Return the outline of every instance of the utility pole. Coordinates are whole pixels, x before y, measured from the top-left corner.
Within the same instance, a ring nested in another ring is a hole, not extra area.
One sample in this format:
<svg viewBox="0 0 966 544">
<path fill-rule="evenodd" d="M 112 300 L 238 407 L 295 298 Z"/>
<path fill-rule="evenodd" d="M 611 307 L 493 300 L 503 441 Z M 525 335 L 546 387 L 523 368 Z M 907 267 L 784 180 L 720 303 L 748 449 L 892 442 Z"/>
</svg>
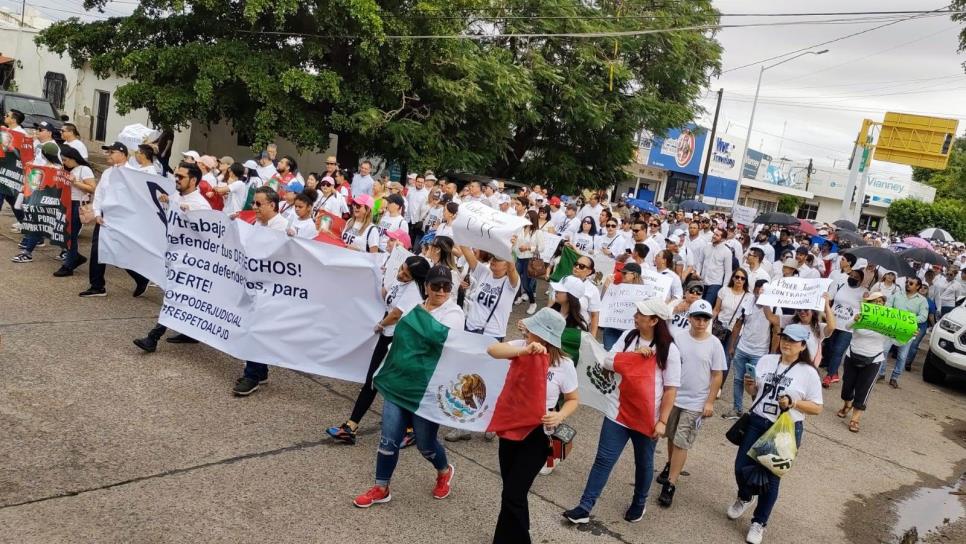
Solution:
<svg viewBox="0 0 966 544">
<path fill-rule="evenodd" d="M 806 177 L 805 191 L 808 191 L 811 179 L 812 174 L 814 170 L 813 167 L 813 160 L 811 157 L 807 168 Z"/>
<path fill-rule="evenodd" d="M 704 191 L 706 187 L 708 173 L 710 165 L 711 157 L 714 151 L 716 133 L 723 94 L 723 87 L 717 93 L 717 102 L 712 126 L 709 138 L 709 142 L 708 153 L 705 157 L 705 162 L 702 175 L 697 188 L 697 198 L 703 202 L 704 198 Z M 735 196 L 735 202 L 737 202 L 737 193 Z"/>
<path fill-rule="evenodd" d="M 851 207 L 854 195 L 860 213 L 865 189 L 863 184 L 861 190 L 862 194 L 856 195 L 860 173 L 865 179 L 869 150 L 867 146 L 869 142 L 869 131 L 872 122 L 867 119 L 862 122 L 860 131 L 856 140 L 849 166 L 849 178 L 842 199 L 840 214 L 841 218 L 853 221 L 857 220 L 857 216 L 853 216 Z"/>
</svg>

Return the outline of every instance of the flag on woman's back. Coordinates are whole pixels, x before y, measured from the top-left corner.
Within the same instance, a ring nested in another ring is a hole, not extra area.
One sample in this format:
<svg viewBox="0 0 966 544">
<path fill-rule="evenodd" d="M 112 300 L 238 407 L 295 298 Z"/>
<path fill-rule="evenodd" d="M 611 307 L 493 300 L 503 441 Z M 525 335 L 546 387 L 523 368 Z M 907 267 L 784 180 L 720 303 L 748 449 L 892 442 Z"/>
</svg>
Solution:
<svg viewBox="0 0 966 544">
<path fill-rule="evenodd" d="M 562 349 L 573 359 L 577 371 L 581 404 L 592 407 L 623 426 L 640 432 L 648 436 L 654 436 L 655 416 L 655 377 L 657 368 L 655 355 L 645 357 L 637 353 L 618 353 L 614 359 L 614 372 L 603 367 L 603 363 L 607 353 L 599 343 L 588 333 L 575 328 L 566 328 L 562 337 Z"/>
<path fill-rule="evenodd" d="M 558 282 L 563 278 L 572 274 L 573 268 L 581 254 L 569 247 L 564 246 L 561 251 L 560 259 L 554 268 L 553 272 L 550 276 L 550 281 Z"/>
<path fill-rule="evenodd" d="M 493 359 L 486 352 L 486 346 L 493 342 L 484 336 L 450 329 L 436 320 L 422 306 L 417 306 L 400 320 L 396 327 L 391 348 L 385 360 L 376 373 L 373 382 L 385 399 L 419 416 L 443 425 L 477 432 L 490 431 L 512 440 L 521 440 L 539 424 L 546 411 L 545 402 L 548 355 L 523 356 L 510 361 Z"/>
</svg>

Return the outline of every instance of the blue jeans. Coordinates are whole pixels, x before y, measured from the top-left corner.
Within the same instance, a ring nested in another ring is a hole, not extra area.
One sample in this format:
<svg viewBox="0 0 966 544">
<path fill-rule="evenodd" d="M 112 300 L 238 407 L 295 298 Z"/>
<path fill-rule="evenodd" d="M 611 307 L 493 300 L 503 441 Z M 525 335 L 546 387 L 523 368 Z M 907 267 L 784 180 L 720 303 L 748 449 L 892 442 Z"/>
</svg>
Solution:
<svg viewBox="0 0 966 544">
<path fill-rule="evenodd" d="M 383 407 L 380 444 L 377 451 L 375 484 L 382 486 L 388 486 L 398 461 L 400 445 L 406 432 L 407 427 L 412 426 L 415 435 L 417 448 L 424 457 L 431 462 L 438 472 L 447 469 L 449 463 L 444 449 L 437 438 L 438 424 L 422 418 L 385 399 Z"/>
<path fill-rule="evenodd" d="M 713 307 L 718 298 L 718 294 L 722 287 L 722 285 L 707 285 L 702 298 L 710 303 Z"/>
<path fill-rule="evenodd" d="M 516 262 L 516 270 L 520 278 L 520 292 L 526 294 L 530 303 L 535 303 L 536 301 L 535 297 L 536 279 L 529 277 L 527 270 L 530 259 L 528 258 L 519 258 Z"/>
<path fill-rule="evenodd" d="M 907 359 L 911 360 L 915 358 L 916 352 L 911 350 L 912 345 L 915 340 L 915 338 L 902 345 L 892 344 L 896 346 L 897 350 L 893 371 L 891 375 L 891 380 L 898 380 L 902 373 L 906 364 Z M 879 376 L 885 376 L 886 372 L 886 367 L 888 363 L 888 354 L 880 367 Z M 922 323 L 919 328 L 923 332 Z M 920 335 L 917 332 L 917 337 Z M 918 342 L 917 347 L 918 350 Z"/>
<path fill-rule="evenodd" d="M 736 349 L 731 363 L 733 378 L 733 408 L 735 412 L 741 412 L 743 407 L 743 403 L 744 385 L 743 381 L 747 370 L 748 365 L 755 366 L 762 355 L 750 355 L 740 350 Z"/>
<path fill-rule="evenodd" d="M 852 336 L 852 332 L 839 330 L 835 330 L 827 340 L 823 353 L 823 360 L 827 366 L 827 375 L 838 374 L 838 370 L 844 355 L 851 342 Z"/>
<path fill-rule="evenodd" d="M 734 466 L 736 482 L 738 486 L 738 498 L 744 501 L 750 501 L 753 496 L 743 483 L 742 468 L 759 464 L 746 454 L 758 439 L 762 435 L 774 424 L 767 419 L 752 413 L 750 417 L 749 425 L 743 441 L 737 452 Z M 767 492 L 759 496 L 752 521 L 765 526 L 778 497 L 781 478 L 763 468 L 768 474 L 769 487 Z M 800 449 L 803 432 L 803 422 L 795 422 L 796 443 Z"/>
<path fill-rule="evenodd" d="M 606 327 L 601 327 L 602 334 L 603 346 L 605 350 L 609 351 L 613 345 L 625 331 L 621 329 Z"/>
<path fill-rule="evenodd" d="M 80 206 L 80 201 L 71 201 L 71 220 L 69 242 L 69 247 L 67 251 L 67 256 L 64 261 L 64 267 L 73 270 L 76 266 L 79 257 L 78 244 L 78 239 L 79 233 L 82 227 L 79 210 Z"/>
<path fill-rule="evenodd" d="M 605 417 L 600 431 L 597 454 L 581 499 L 579 506 L 589 512 L 592 510 L 604 487 L 614 466 L 621 455 L 628 439 L 632 442 L 635 462 L 635 477 L 632 505 L 644 505 L 653 476 L 653 463 L 656 441 L 639 432 L 624 427 Z"/>
<path fill-rule="evenodd" d="M 252 361 L 246 361 L 243 377 L 249 378 L 257 382 L 261 382 L 267 380 L 268 376 L 269 365 Z"/>
<path fill-rule="evenodd" d="M 41 234 L 31 232 L 33 233 L 25 233 L 21 242 L 24 247 L 21 252 L 28 254 L 31 254 L 36 247 L 41 242 L 42 238 Z"/>
<path fill-rule="evenodd" d="M 905 361 L 905 365 L 911 367 L 918 353 L 920 345 L 928 328 L 928 321 L 919 324 L 918 334 L 911 340 L 911 342 L 907 361 Z"/>
</svg>

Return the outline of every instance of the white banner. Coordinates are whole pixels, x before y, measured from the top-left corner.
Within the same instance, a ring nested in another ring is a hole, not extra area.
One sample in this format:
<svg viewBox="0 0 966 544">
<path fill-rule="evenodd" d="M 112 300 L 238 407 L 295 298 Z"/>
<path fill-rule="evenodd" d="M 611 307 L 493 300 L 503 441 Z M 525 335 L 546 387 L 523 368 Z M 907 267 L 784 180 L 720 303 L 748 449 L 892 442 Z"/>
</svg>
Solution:
<svg viewBox="0 0 966 544">
<path fill-rule="evenodd" d="M 130 268 L 150 277 L 159 277 L 157 283 L 165 287 L 165 296 L 158 322 L 238 358 L 291 368 L 309 373 L 363 383 L 376 339 L 373 327 L 386 311 L 380 292 L 380 256 L 357 252 L 228 219 L 221 211 L 180 212 L 173 197 L 167 216 L 167 244 L 157 256 L 149 251 L 165 238 L 165 226 L 153 212 L 152 203 L 139 195 L 141 187 L 134 185 L 115 193 L 116 207 L 141 213 L 107 215 L 112 229 L 124 233 L 124 238 L 101 238 L 101 250 L 118 256 L 124 248 L 111 246 L 117 239 L 128 240 L 137 251 L 127 256 Z"/>
<path fill-rule="evenodd" d="M 602 272 L 605 276 L 613 274 L 616 263 L 616 259 L 599 252 L 592 255 L 591 257 L 594 263 L 595 268 L 595 272 Z"/>
<path fill-rule="evenodd" d="M 458 213 L 453 223 L 454 240 L 456 244 L 484 250 L 504 260 L 512 260 L 511 237 L 530 222 L 524 217 L 512 216 L 492 208 L 480 202 L 471 201 L 460 204 Z"/>
<path fill-rule="evenodd" d="M 823 294 L 826 293 L 831 280 L 825 279 L 810 279 L 790 277 L 778 279 L 765 284 L 762 292 L 757 301 L 758 305 L 772 307 L 777 306 L 792 309 L 810 309 L 820 311 L 824 310 Z"/>
<path fill-rule="evenodd" d="M 387 289 L 392 285 L 395 280 L 399 270 L 407 258 L 414 254 L 407 250 L 400 244 L 396 244 L 393 251 L 387 258 L 383 267 L 383 287 Z"/>
<path fill-rule="evenodd" d="M 562 241 L 562 237 L 557 235 L 546 232 L 542 232 L 542 245 L 540 253 L 540 258 L 546 262 L 550 263 L 555 254 L 558 247 Z"/>
<path fill-rule="evenodd" d="M 751 225 L 758 214 L 758 210 L 753 207 L 744 206 L 735 204 L 732 213 L 732 217 L 736 224 Z"/>
<path fill-rule="evenodd" d="M 167 246 L 165 237 L 166 213 L 167 206 L 160 201 L 159 194 L 169 195 L 172 201 L 178 200 L 175 182 L 169 178 L 145 173 L 124 167 L 111 170 L 110 184 L 105 194 L 102 209 L 104 221 L 99 233 L 98 257 L 100 262 L 135 271 L 159 285 L 164 285 L 164 252 Z"/>
<path fill-rule="evenodd" d="M 609 286 L 602 299 L 602 309 L 600 313 L 599 326 L 627 330 L 634 327 L 633 317 L 636 310 L 633 303 L 659 297 L 662 301 L 666 301 L 670 292 L 671 278 L 650 270 L 644 270 L 642 276 L 644 284 L 618 284 Z"/>
</svg>

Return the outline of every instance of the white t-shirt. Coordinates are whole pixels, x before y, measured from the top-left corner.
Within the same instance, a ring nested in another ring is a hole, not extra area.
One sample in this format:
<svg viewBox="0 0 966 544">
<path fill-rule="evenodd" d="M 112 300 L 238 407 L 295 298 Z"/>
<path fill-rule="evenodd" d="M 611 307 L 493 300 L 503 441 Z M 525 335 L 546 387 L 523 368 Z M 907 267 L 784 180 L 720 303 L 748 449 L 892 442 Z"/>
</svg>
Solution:
<svg viewBox="0 0 966 544">
<path fill-rule="evenodd" d="M 236 179 L 228 184 L 229 193 L 224 196 L 224 212 L 228 214 L 234 213 L 242 211 L 248 195 L 248 184 L 244 181 Z"/>
<path fill-rule="evenodd" d="M 75 139 L 71 141 L 65 141 L 64 143 L 69 146 L 77 150 L 83 159 L 87 159 L 89 155 L 88 150 L 83 142 L 79 139 Z"/>
<path fill-rule="evenodd" d="M 295 233 L 294 236 L 301 238 L 310 239 L 314 238 L 318 233 L 314 220 L 310 217 L 306 219 L 300 219 L 296 217 L 290 221 L 290 228 L 294 229 Z"/>
<path fill-rule="evenodd" d="M 861 286 L 853 288 L 847 285 L 844 281 L 839 287 L 833 298 L 832 307 L 833 312 L 836 318 L 836 330 L 851 332 L 849 326 L 858 315 L 860 310 L 863 295 L 866 290 Z"/>
<path fill-rule="evenodd" d="M 320 210 L 324 210 L 338 217 L 342 217 L 344 213 L 349 213 L 349 209 L 344 199 L 340 193 L 333 191 L 329 196 L 325 196 L 320 193 L 313 210 L 317 213 Z"/>
<path fill-rule="evenodd" d="M 753 294 L 743 292 L 739 294 L 735 294 L 732 290 L 726 286 L 718 292 L 718 299 L 720 302 L 720 310 L 716 320 L 730 330 L 732 330 L 734 323 L 741 317 L 742 309 L 753 303 L 755 298 Z"/>
<path fill-rule="evenodd" d="M 852 339 L 848 349 L 846 355 L 856 354 L 868 357 L 874 357 L 873 362 L 879 362 L 885 359 L 885 350 L 887 347 L 886 342 L 890 339 L 879 333 L 871 330 L 863 329 L 858 329 L 853 331 Z"/>
<path fill-rule="evenodd" d="M 255 225 L 261 226 L 285 233 L 287 231 L 288 223 L 286 219 L 280 214 L 276 214 L 273 218 L 268 221 L 267 224 L 263 225 L 258 221 L 256 221 Z M 200 195 L 200 191 L 194 191 L 197 193 Z"/>
<path fill-rule="evenodd" d="M 718 339 L 711 335 L 702 340 L 695 339 L 688 330 L 672 328 L 672 334 L 681 356 L 681 384 L 675 400 L 675 406 L 689 411 L 702 411 L 709 394 L 712 371 L 725 371 L 727 367 L 724 349 Z"/>
<path fill-rule="evenodd" d="M 600 312 L 602 308 L 600 289 L 592 281 L 589 276 L 584 282 L 584 295 L 580 297 L 581 309 L 581 314 L 587 323 L 590 324 L 591 317 L 590 313 Z"/>
<path fill-rule="evenodd" d="M 509 275 L 495 279 L 488 265 L 479 262 L 471 274 L 475 287 L 471 297 L 467 301 L 466 329 L 471 330 L 483 329 L 484 335 L 496 338 L 501 338 L 506 336 L 507 325 L 512 308 L 517 286 L 511 285 Z"/>
<path fill-rule="evenodd" d="M 655 425 L 660 417 L 660 409 L 664 392 L 664 387 L 681 387 L 682 365 L 680 352 L 678 347 L 672 343 L 669 347 L 665 369 L 655 372 L 654 421 Z M 614 367 L 614 356 L 619 353 L 624 352 L 624 346 L 626 342 L 626 337 L 633 329 L 623 333 L 614 344 L 602 364 L 606 369 L 613 371 Z M 639 336 L 627 347 L 626 351 L 631 352 L 635 351 L 644 345 Z M 620 423 L 610 419 L 616 423 Z"/>
<path fill-rule="evenodd" d="M 821 382 L 817 370 L 809 364 L 795 364 L 775 387 L 775 383 L 780 375 L 790 367 L 780 363 L 780 354 L 770 354 L 762 357 L 758 362 L 755 368 L 756 380 L 758 387 L 758 395 L 755 400 L 762 396 L 766 397 L 754 408 L 753 413 L 774 422 L 780 413 L 778 405 L 779 398 L 784 395 L 790 396 L 793 401 L 806 400 L 822 405 L 823 401 Z M 804 414 L 794 409 L 789 412 L 794 422 L 804 421 Z"/>
<path fill-rule="evenodd" d="M 444 304 L 429 312 L 437 321 L 451 329 L 458 329 L 462 328 L 465 320 L 465 315 L 463 311 L 452 298 L 448 298 Z"/>
<path fill-rule="evenodd" d="M 438 227 L 435 234 L 436 237 L 443 236 L 453 238 L 454 236 L 453 229 L 451 225 L 443 221 Z"/>
<path fill-rule="evenodd" d="M 744 319 L 735 349 L 752 356 L 761 356 L 766 354 L 770 351 L 771 339 L 771 324 L 765 314 L 763 307 L 755 304 L 746 304 L 739 314 L 739 319 Z"/>
<path fill-rule="evenodd" d="M 343 229 L 341 237 L 342 241 L 348 246 L 367 253 L 371 248 L 379 246 L 379 234 L 378 227 L 374 225 L 370 225 L 366 227 L 365 232 L 361 232 L 354 226 L 347 226 Z"/>
<path fill-rule="evenodd" d="M 618 232 L 613 237 L 606 235 L 598 235 L 595 244 L 598 251 L 607 248 L 611 252 L 611 256 L 616 258 L 618 256 L 625 253 L 626 247 L 625 238 Z"/>
<path fill-rule="evenodd" d="M 548 411 L 556 406 L 558 400 L 561 394 L 567 394 L 576 391 L 578 387 L 578 379 L 573 360 L 563 356 L 557 366 L 552 366 L 548 367 L 547 377 L 546 398 L 546 407 Z M 526 341 L 520 339 L 509 342 L 509 344 L 518 347 L 522 347 L 526 345 Z"/>
<path fill-rule="evenodd" d="M 669 293 L 668 300 L 680 299 L 684 296 L 683 289 L 680 277 L 669 268 L 665 268 L 664 270 L 659 272 L 659 273 L 668 277 L 671 279 L 671 285 Z"/>
<path fill-rule="evenodd" d="M 380 238 L 379 239 L 379 245 L 380 251 L 385 251 L 388 238 L 387 233 L 401 229 L 408 233 L 408 224 L 402 215 L 394 217 L 388 215 L 388 213 L 382 215 L 378 226 Z"/>
<path fill-rule="evenodd" d="M 677 331 L 688 331 L 690 328 L 690 324 L 688 316 L 689 312 L 687 308 L 681 313 L 674 313 L 673 309 L 680 301 L 675 300 L 670 303 L 669 304 L 672 313 L 671 318 L 668 323 L 669 328 L 672 332 L 672 336 Z"/>
<path fill-rule="evenodd" d="M 436 206 L 438 207 L 433 207 L 428 210 L 423 221 L 423 228 L 426 233 L 437 229 L 437 227 L 441 224 L 443 216 L 443 206 Z"/>
<path fill-rule="evenodd" d="M 582 233 L 576 233 L 571 236 L 571 241 L 578 251 L 585 254 L 590 255 L 594 254 L 599 246 L 596 237 L 580 232 Z"/>
<path fill-rule="evenodd" d="M 401 283 L 395 279 L 392 285 L 387 290 L 385 301 L 387 311 L 391 311 L 394 308 L 398 308 L 404 315 L 423 302 L 421 295 L 420 297 L 418 286 L 412 281 Z M 382 334 L 389 337 L 393 336 L 396 324 L 384 328 Z"/>
<path fill-rule="evenodd" d="M 200 190 L 196 188 L 194 191 L 186 195 L 180 195 L 180 204 L 185 206 L 189 211 L 204 210 L 210 210 L 212 209 L 209 202 L 202 196 Z"/>
<path fill-rule="evenodd" d="M 79 165 L 70 171 L 71 176 L 77 181 L 81 181 L 89 179 L 95 179 L 92 169 L 86 166 Z M 71 197 L 72 201 L 82 201 L 88 199 L 93 195 L 91 195 L 72 185 L 71 188 Z"/>
</svg>

